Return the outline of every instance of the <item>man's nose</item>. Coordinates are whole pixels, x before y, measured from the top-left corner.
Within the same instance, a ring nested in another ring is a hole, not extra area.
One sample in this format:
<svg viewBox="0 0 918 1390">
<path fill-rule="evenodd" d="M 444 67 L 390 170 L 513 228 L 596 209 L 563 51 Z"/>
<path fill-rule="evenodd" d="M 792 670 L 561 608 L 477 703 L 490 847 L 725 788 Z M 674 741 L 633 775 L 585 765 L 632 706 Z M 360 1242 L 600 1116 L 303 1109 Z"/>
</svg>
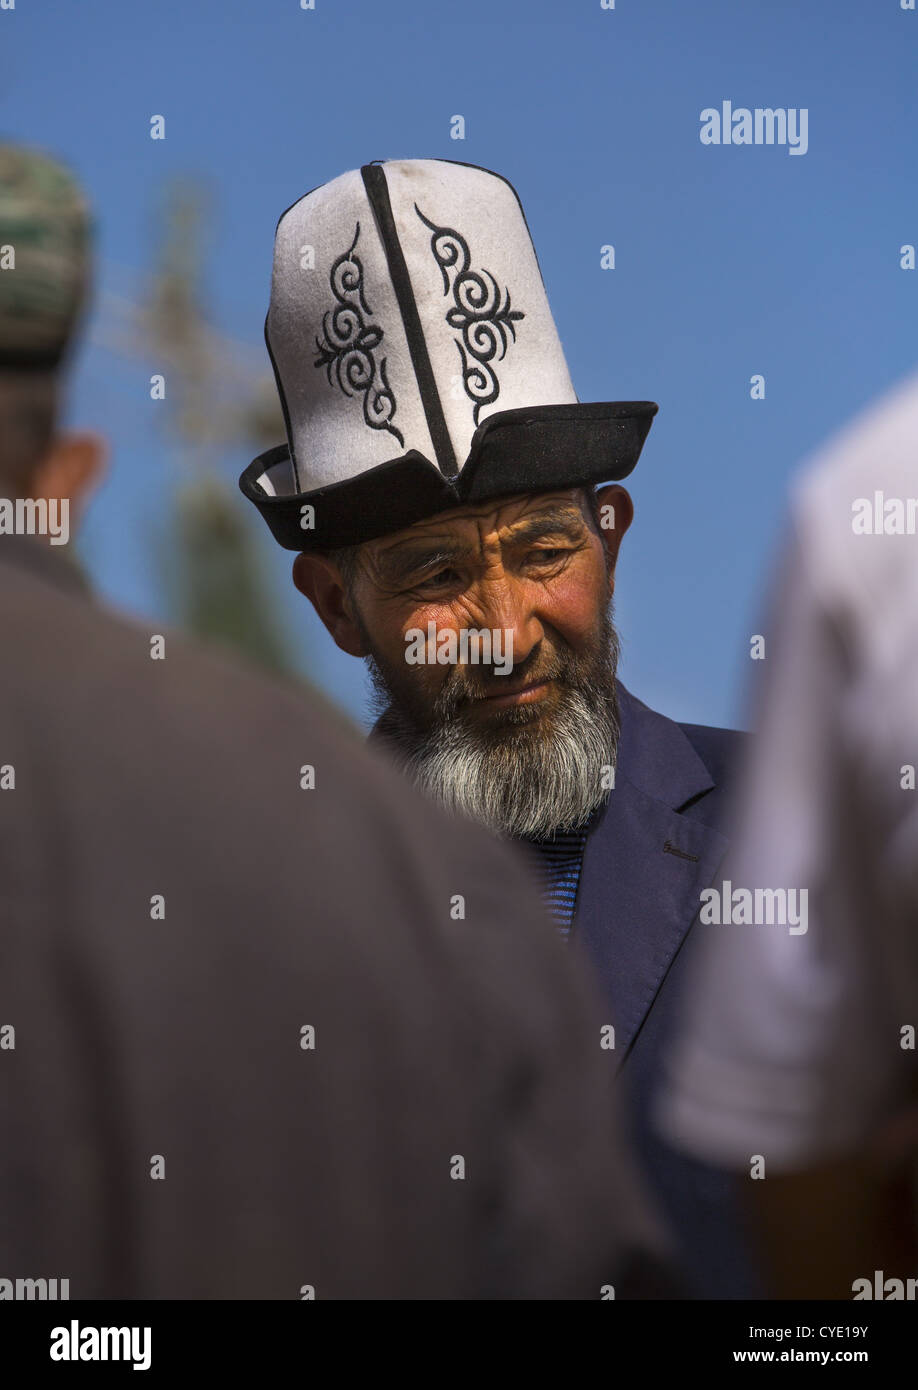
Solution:
<svg viewBox="0 0 918 1390">
<path fill-rule="evenodd" d="M 500 631 L 504 653 L 511 658 L 513 667 L 521 666 L 541 641 L 544 635 L 544 629 L 525 585 L 507 577 L 503 577 L 482 588 L 480 599 L 483 627 Z"/>
</svg>

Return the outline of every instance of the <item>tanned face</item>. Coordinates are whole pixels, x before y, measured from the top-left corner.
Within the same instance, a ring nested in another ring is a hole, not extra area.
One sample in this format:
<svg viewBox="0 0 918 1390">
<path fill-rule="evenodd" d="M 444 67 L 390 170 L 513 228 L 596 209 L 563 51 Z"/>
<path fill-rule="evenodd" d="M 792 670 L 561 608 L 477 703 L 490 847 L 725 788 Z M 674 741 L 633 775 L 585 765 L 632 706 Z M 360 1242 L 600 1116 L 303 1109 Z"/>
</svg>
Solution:
<svg viewBox="0 0 918 1390">
<path fill-rule="evenodd" d="M 598 760 L 615 758 L 614 675 L 617 645 L 608 614 L 618 543 L 632 516 L 629 494 L 615 486 L 598 495 L 598 507 L 613 524 L 597 528 L 589 501 L 581 488 L 512 497 L 452 510 L 360 547 L 357 572 L 348 586 L 330 560 L 300 555 L 294 573 L 341 647 L 368 659 L 384 713 L 381 725 L 417 779 L 441 799 L 507 833 L 541 833 L 583 820 L 598 802 Z M 431 623 L 439 634 L 485 629 L 502 633 L 504 650 L 512 639 L 512 670 L 500 675 L 493 664 L 411 664 L 405 659 L 412 630 L 427 633 Z"/>
</svg>

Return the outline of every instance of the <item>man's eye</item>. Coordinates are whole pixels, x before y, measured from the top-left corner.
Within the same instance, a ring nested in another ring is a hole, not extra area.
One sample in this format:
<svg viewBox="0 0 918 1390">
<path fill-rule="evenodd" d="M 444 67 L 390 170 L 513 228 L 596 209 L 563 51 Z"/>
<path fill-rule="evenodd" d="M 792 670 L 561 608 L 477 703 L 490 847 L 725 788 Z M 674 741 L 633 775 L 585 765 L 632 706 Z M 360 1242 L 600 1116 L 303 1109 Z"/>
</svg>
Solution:
<svg viewBox="0 0 918 1390">
<path fill-rule="evenodd" d="M 459 577 L 457 573 L 454 569 L 444 569 L 428 577 L 421 579 L 418 586 L 424 588 L 435 587 L 443 587 L 456 583 Z"/>
<path fill-rule="evenodd" d="M 555 561 L 564 555 L 566 552 L 564 548 L 549 548 L 538 548 L 530 553 L 530 559 L 537 563 L 549 563 Z"/>
</svg>

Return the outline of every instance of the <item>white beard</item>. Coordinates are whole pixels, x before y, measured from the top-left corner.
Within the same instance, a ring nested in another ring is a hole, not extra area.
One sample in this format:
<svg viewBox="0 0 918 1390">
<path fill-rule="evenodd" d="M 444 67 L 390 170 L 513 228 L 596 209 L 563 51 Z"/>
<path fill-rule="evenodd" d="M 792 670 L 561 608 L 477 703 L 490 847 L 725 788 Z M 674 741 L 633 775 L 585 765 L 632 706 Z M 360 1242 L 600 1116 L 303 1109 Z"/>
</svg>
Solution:
<svg viewBox="0 0 918 1390">
<path fill-rule="evenodd" d="M 602 670 L 577 684 L 564 684 L 548 737 L 536 732 L 537 724 L 525 713 L 495 729 L 481 730 L 460 719 L 446 717 L 436 720 L 428 730 L 419 730 L 395 702 L 376 661 L 368 659 L 379 704 L 389 701 L 375 729 L 418 787 L 451 811 L 477 821 L 501 836 L 545 838 L 559 831 L 581 828 L 605 799 L 616 760 L 619 730 L 615 683 L 619 643 L 609 618 L 602 629 L 606 656 Z"/>
</svg>

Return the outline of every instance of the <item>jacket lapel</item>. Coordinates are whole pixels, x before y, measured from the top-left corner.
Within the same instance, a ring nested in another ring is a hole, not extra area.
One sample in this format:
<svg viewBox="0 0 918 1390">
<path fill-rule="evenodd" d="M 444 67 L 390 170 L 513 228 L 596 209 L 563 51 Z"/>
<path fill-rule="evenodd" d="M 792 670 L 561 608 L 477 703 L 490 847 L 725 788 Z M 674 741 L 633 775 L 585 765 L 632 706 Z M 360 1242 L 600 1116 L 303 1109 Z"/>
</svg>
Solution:
<svg viewBox="0 0 918 1390">
<path fill-rule="evenodd" d="M 621 1064 L 629 1051 L 700 907 L 700 892 L 711 883 L 728 845 L 724 836 L 697 820 L 678 813 L 715 786 L 708 770 L 678 725 L 644 706 L 618 684 L 621 733 L 615 785 L 586 841 L 572 939 L 575 951 L 585 954 L 598 972 L 611 1008 L 616 1054 Z"/>
</svg>

